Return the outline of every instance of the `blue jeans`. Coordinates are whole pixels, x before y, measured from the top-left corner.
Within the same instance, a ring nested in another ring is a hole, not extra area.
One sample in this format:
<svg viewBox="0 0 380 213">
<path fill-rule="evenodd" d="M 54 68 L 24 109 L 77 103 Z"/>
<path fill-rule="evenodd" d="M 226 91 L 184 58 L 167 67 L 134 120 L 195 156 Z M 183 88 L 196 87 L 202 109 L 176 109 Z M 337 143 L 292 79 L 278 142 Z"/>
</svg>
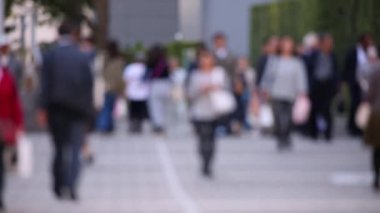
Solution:
<svg viewBox="0 0 380 213">
<path fill-rule="evenodd" d="M 97 117 L 97 122 L 96 124 L 97 130 L 102 131 L 107 131 L 105 132 L 112 131 L 113 131 L 114 127 L 114 123 L 113 114 L 114 109 L 117 96 L 117 95 L 111 92 L 107 92 L 105 95 L 105 102 L 103 108 L 100 113 L 98 119 Z"/>
<path fill-rule="evenodd" d="M 85 139 L 86 127 L 87 122 L 85 118 L 81 118 L 68 111 L 59 110 L 49 111 L 49 126 L 53 137 L 55 152 L 53 164 L 53 169 L 54 191 L 61 191 L 64 187 L 74 192 L 76 192 L 77 185 L 81 167 L 80 157 L 81 155 L 81 149 Z"/>
</svg>

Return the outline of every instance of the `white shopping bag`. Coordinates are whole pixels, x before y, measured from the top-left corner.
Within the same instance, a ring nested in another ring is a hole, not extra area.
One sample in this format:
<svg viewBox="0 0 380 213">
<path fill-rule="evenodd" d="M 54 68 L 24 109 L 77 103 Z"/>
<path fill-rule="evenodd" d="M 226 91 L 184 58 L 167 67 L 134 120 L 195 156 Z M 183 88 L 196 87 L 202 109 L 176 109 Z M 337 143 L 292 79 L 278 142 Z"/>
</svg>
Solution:
<svg viewBox="0 0 380 213">
<path fill-rule="evenodd" d="M 362 103 L 361 103 L 357 111 L 356 117 L 355 119 L 357 126 L 363 130 L 366 128 L 370 119 L 371 113 L 371 107 L 369 103 L 368 102 L 364 102 Z"/>
<path fill-rule="evenodd" d="M 23 178 L 29 178 L 32 176 L 33 166 L 33 147 L 31 142 L 24 134 L 20 134 L 22 135 L 18 136 L 17 143 L 17 155 L 18 159 L 17 164 L 17 173 Z"/>
<path fill-rule="evenodd" d="M 264 129 L 269 129 L 273 127 L 274 125 L 274 117 L 272 108 L 270 104 L 266 103 L 266 104 L 261 105 L 260 109 L 260 113 L 259 118 L 260 127 Z"/>
<path fill-rule="evenodd" d="M 306 123 L 308 121 L 311 109 L 311 104 L 309 98 L 305 96 L 302 96 L 298 97 L 293 107 L 292 118 L 294 124 L 299 125 Z"/>
<path fill-rule="evenodd" d="M 127 107 L 126 100 L 123 98 L 118 98 L 115 105 L 114 113 L 114 117 L 116 120 L 120 120 L 126 117 L 127 113 Z"/>
</svg>

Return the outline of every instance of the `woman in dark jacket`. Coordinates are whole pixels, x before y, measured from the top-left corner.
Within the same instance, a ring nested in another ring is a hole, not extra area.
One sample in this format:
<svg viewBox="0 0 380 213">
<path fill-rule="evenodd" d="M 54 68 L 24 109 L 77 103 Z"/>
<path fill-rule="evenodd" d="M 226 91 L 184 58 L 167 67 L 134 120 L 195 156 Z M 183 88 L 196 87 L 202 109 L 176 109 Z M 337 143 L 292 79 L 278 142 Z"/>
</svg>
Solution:
<svg viewBox="0 0 380 213">
<path fill-rule="evenodd" d="M 380 191 L 380 130 L 380 73 L 380 69 L 377 69 L 372 75 L 370 79 L 370 85 L 368 95 L 368 101 L 371 107 L 371 113 L 370 117 L 369 122 L 365 131 L 365 142 L 371 147 L 373 151 L 372 160 L 373 171 L 374 175 L 374 179 L 373 186 L 376 191 Z"/>
<path fill-rule="evenodd" d="M 23 126 L 23 117 L 18 95 L 16 85 L 13 79 L 10 74 L 8 69 L 4 68 L 0 68 L 0 212 L 4 210 L 3 196 L 5 173 L 5 167 L 3 157 L 6 147 L 11 147 L 15 146 L 16 142 L 16 137 L 18 133 L 22 130 Z"/>
</svg>

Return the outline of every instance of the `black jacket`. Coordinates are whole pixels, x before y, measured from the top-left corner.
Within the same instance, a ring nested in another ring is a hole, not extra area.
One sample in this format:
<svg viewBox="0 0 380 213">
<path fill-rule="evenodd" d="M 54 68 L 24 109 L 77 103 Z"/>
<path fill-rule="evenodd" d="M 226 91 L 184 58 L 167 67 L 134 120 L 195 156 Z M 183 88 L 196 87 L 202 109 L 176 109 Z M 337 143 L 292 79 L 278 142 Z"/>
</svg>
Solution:
<svg viewBox="0 0 380 213">
<path fill-rule="evenodd" d="M 88 57 L 79 50 L 77 46 L 71 43 L 67 43 L 64 45 L 58 45 L 48 53 L 45 55 L 42 68 L 41 79 L 41 95 L 40 103 L 41 107 L 48 110 L 54 108 L 58 108 L 78 114 L 86 116 L 92 116 L 93 108 L 93 78 Z"/>
<path fill-rule="evenodd" d="M 315 73 L 318 67 L 318 60 L 321 53 L 320 51 L 314 51 L 310 56 L 307 67 L 308 67 L 308 74 L 310 86 L 313 87 L 317 82 L 318 84 L 318 79 L 315 78 Z M 332 62 L 332 74 L 329 79 L 326 80 L 330 83 L 331 89 L 333 89 L 334 93 L 337 92 L 339 82 L 340 78 L 339 74 L 337 58 L 335 53 L 332 53 L 328 56 L 331 58 Z M 312 90 L 314 88 L 311 88 L 311 92 Z"/>
</svg>

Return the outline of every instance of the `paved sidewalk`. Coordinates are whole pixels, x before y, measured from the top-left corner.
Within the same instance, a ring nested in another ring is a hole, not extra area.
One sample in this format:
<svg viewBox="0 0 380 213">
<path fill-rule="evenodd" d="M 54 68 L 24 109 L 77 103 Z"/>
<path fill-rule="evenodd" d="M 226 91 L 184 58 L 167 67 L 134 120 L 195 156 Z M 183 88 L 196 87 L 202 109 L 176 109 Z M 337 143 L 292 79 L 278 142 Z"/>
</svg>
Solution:
<svg viewBox="0 0 380 213">
<path fill-rule="evenodd" d="M 31 134 L 35 150 L 35 171 L 32 179 L 24 180 L 14 176 L 9 176 L 6 197 L 9 213 L 130 213 L 148 212 L 157 213 L 244 213 L 380 213 L 380 196 L 372 192 L 370 187 L 369 152 L 357 141 L 349 139 L 338 139 L 331 145 L 323 143 L 316 144 L 297 137 L 294 151 L 287 153 L 278 153 L 272 139 L 251 134 L 236 138 L 221 139 L 218 145 L 218 154 L 215 166 L 215 178 L 211 180 L 203 179 L 198 170 L 199 163 L 196 153 L 196 144 L 192 134 L 179 130 L 164 139 L 147 134 L 141 137 L 129 136 L 124 132 L 120 131 L 113 136 L 104 136 L 96 135 L 89 137 L 96 154 L 96 163 L 93 167 L 85 168 L 80 191 L 81 201 L 76 204 L 56 201 L 50 191 L 50 170 L 51 148 L 48 136 L 44 134 Z"/>
</svg>

